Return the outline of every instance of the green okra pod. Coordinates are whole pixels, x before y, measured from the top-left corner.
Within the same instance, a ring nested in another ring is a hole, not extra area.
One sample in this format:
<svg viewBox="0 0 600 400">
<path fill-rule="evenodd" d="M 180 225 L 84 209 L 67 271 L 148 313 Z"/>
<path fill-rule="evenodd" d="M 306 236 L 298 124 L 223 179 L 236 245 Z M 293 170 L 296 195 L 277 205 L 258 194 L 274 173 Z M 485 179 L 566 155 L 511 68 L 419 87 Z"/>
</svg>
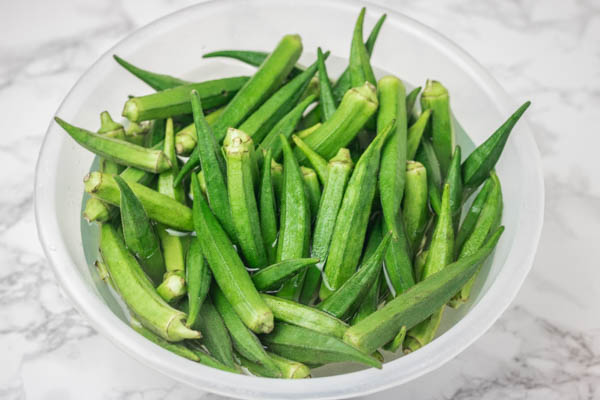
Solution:
<svg viewBox="0 0 600 400">
<path fill-rule="evenodd" d="M 339 362 L 355 362 L 378 368 L 382 368 L 380 361 L 347 344 L 335 337 L 301 327 L 282 323 L 278 323 L 273 332 L 262 337 L 263 340 L 271 351 L 286 358 L 305 363 L 316 364 L 323 364 Z"/>
<path fill-rule="evenodd" d="M 319 81 L 319 97 L 321 109 L 321 118 L 323 122 L 329 119 L 336 109 L 336 103 L 334 99 L 330 82 L 325 64 L 325 59 L 321 50 L 321 48 L 317 48 L 317 55 L 318 59 L 317 64 L 319 73 L 318 77 Z"/>
<path fill-rule="evenodd" d="M 214 304 L 229 332 L 232 340 L 233 346 L 237 352 L 247 359 L 260 364 L 267 368 L 275 374 L 280 374 L 278 367 L 269 357 L 266 353 L 261 343 L 254 333 L 245 326 L 239 315 L 221 290 L 215 286 L 211 291 Z"/>
<path fill-rule="evenodd" d="M 235 96 L 229 103 L 213 127 L 215 136 L 218 141 L 222 140 L 225 137 L 226 131 L 229 127 L 236 127 L 255 109 L 261 104 L 277 89 L 294 66 L 302 51 L 302 44 L 299 35 L 285 35 L 273 51 L 261 65 L 257 71 Z"/>
<path fill-rule="evenodd" d="M 403 216 L 406 235 L 412 250 L 412 254 L 416 254 L 419 249 L 422 238 L 426 227 L 428 216 L 428 196 L 427 173 L 423 164 L 415 161 L 408 161 L 406 168 L 406 177 L 405 194 L 403 202 Z"/>
<path fill-rule="evenodd" d="M 130 324 L 133 329 L 141 335 L 152 342 L 177 355 L 188 359 L 197 362 L 201 361 L 194 351 L 190 349 L 181 343 L 172 343 L 155 334 L 155 333 L 144 327 L 139 321 L 132 317 Z"/>
<path fill-rule="evenodd" d="M 260 225 L 268 261 L 272 264 L 275 262 L 277 247 L 276 245 L 278 232 L 277 215 L 275 195 L 273 187 L 271 163 L 271 150 L 266 153 L 263 163 L 261 179 L 259 191 L 259 209 Z"/>
<path fill-rule="evenodd" d="M 440 165 L 442 176 L 446 176 L 449 168 L 456 140 L 451 116 L 449 95 L 447 90 L 440 82 L 432 80 L 428 80 L 421 96 L 421 105 L 423 110 L 431 109 L 432 113 L 430 120 L 430 127 L 432 143 L 435 153 Z"/>
<path fill-rule="evenodd" d="M 152 147 L 163 141 L 166 134 L 166 121 L 163 119 L 155 119 L 152 123 L 150 130 L 146 136 L 146 140 L 145 147 Z"/>
<path fill-rule="evenodd" d="M 195 123 L 193 122 L 183 128 L 176 133 L 175 144 L 177 154 L 184 156 L 189 155 L 194 158 L 196 166 L 200 163 L 197 156 L 192 153 L 196 146 L 197 142 L 197 135 Z M 221 107 L 208 113 L 205 117 L 206 121 L 209 126 L 212 126 L 222 113 L 225 107 Z"/>
<path fill-rule="evenodd" d="M 187 252 L 186 263 L 186 269 L 187 295 L 189 308 L 186 326 L 193 326 L 196 320 L 209 291 L 212 280 L 212 274 L 203 256 L 200 241 L 197 237 L 193 237 Z"/>
<path fill-rule="evenodd" d="M 406 326 L 402 326 L 399 331 L 397 335 L 395 336 L 393 340 L 384 345 L 384 349 L 393 353 L 395 353 L 400 349 L 402 348 L 404 341 L 405 340 L 407 331 Z"/>
<path fill-rule="evenodd" d="M 227 144 L 223 148 L 227 166 L 227 189 L 232 219 L 236 235 L 236 240 L 249 267 L 254 268 L 262 268 L 268 264 L 267 256 L 263 240 L 254 189 L 251 153 L 253 149 L 252 139 L 243 132 L 231 128 L 228 132 L 226 139 Z"/>
<path fill-rule="evenodd" d="M 128 250 L 124 241 L 115 228 L 109 224 L 103 224 L 101 230 L 101 237 L 100 248 L 102 256 L 117 290 L 121 295 L 124 301 L 144 326 L 166 340 L 174 342 L 186 339 L 192 339 L 201 337 L 200 333 L 187 328 L 184 324 L 185 314 L 168 306 L 154 291 L 153 287 L 144 275 L 134 256 Z"/>
<path fill-rule="evenodd" d="M 369 82 L 373 85 L 377 84 L 376 83 L 375 77 L 369 61 L 370 56 L 363 41 L 363 31 L 364 17 L 367 9 L 363 7 L 355 24 L 353 35 L 349 60 L 350 80 L 353 87 L 358 87 L 362 85 L 366 82 Z"/>
<path fill-rule="evenodd" d="M 125 131 L 125 140 L 129 142 L 137 145 L 144 146 L 147 140 L 146 138 L 151 128 L 151 124 L 150 124 L 145 121 L 141 123 L 134 122 L 130 122 Z"/>
<path fill-rule="evenodd" d="M 462 173 L 466 197 L 476 189 L 489 175 L 495 166 L 502 152 L 510 134 L 515 125 L 530 105 L 531 101 L 527 101 L 514 112 L 503 125 L 502 125 L 483 143 L 472 152 L 462 164 Z"/>
<path fill-rule="evenodd" d="M 407 115 L 410 115 L 413 111 L 418 97 L 420 93 L 422 88 L 419 86 L 410 91 L 406 96 L 406 109 Z"/>
<path fill-rule="evenodd" d="M 407 160 L 414 160 L 419 146 L 424 133 L 427 127 L 432 111 L 430 109 L 423 111 L 418 118 L 410 127 L 407 134 Z"/>
<path fill-rule="evenodd" d="M 318 175 L 321 182 L 324 186 L 326 184 L 328 175 L 328 162 L 322 157 L 317 153 L 310 148 L 300 137 L 296 135 L 292 135 L 292 139 L 296 145 L 304 154 Z"/>
<path fill-rule="evenodd" d="M 388 127 L 380 132 L 361 156 L 355 167 L 344 194 L 341 207 L 336 219 L 335 225 L 332 235 L 329 253 L 324 269 L 324 278 L 320 290 L 320 298 L 323 300 L 340 287 L 353 273 L 358 263 L 365 237 L 367 224 L 375 193 L 381 150 L 386 139 L 393 127 L 394 121 Z"/>
<path fill-rule="evenodd" d="M 328 251 L 336 220 L 342 201 L 345 190 L 353 165 L 348 149 L 343 148 L 338 151 L 338 154 L 329 161 L 327 179 L 324 188 L 316 219 L 311 250 L 311 256 L 320 260 L 318 264 L 308 269 L 305 280 L 300 300 L 306 304 L 313 298 L 319 286 L 321 279 L 321 273 L 327 257 Z"/>
<path fill-rule="evenodd" d="M 276 161 L 272 159 L 271 164 L 271 171 L 273 186 L 274 191 L 277 199 L 277 204 L 281 204 L 282 195 L 283 191 L 283 168 L 282 164 L 281 164 Z"/>
<path fill-rule="evenodd" d="M 281 378 L 286 379 L 301 379 L 310 377 L 310 368 L 304 364 L 296 361 L 289 360 L 276 354 L 267 351 L 268 355 L 278 367 L 281 373 Z M 274 376 L 270 370 L 257 363 L 255 363 L 240 356 L 241 364 L 250 371 L 253 375 L 265 377 L 275 378 L 279 376 Z"/>
<path fill-rule="evenodd" d="M 146 213 L 142 204 L 128 185 L 120 176 L 115 176 L 114 179 L 119 189 L 120 193 L 121 220 L 124 239 L 127 246 L 136 256 L 147 274 L 153 282 L 157 285 L 161 282 L 165 267 L 158 237 Z"/>
<path fill-rule="evenodd" d="M 389 232 L 383 239 L 370 257 L 364 261 L 357 271 L 334 292 L 316 307 L 317 308 L 343 320 L 352 316 L 372 286 L 375 282 L 381 268 L 384 256 L 388 249 L 391 237 Z"/>
<path fill-rule="evenodd" d="M 370 118 L 374 115 L 378 105 L 375 87 L 368 82 L 363 85 L 349 90 L 344 96 L 339 106 L 333 115 L 316 130 L 304 139 L 305 143 L 316 152 L 326 159 L 333 157 L 339 149 L 348 145 L 356 136 Z M 303 162 L 306 157 L 298 148 L 295 152 L 299 161 Z"/>
<path fill-rule="evenodd" d="M 183 85 L 191 84 L 190 82 L 182 80 L 178 78 L 163 74 L 160 74 L 148 71 L 135 66 L 116 55 L 112 56 L 121 66 L 144 82 L 157 91 L 161 91 Z"/>
<path fill-rule="evenodd" d="M 342 338 L 344 333 L 348 329 L 348 325 L 341 320 L 323 311 L 289 300 L 265 294 L 262 294 L 263 299 L 272 310 L 276 320 L 302 327 L 336 337 Z"/>
<path fill-rule="evenodd" d="M 140 201 L 149 218 L 163 224 L 176 230 L 189 232 L 194 230 L 192 215 L 192 210 L 188 207 L 167 196 L 138 183 L 128 181 L 129 186 Z M 120 190 L 112 175 L 105 174 L 98 172 L 92 172 L 84 178 L 85 188 L 86 192 L 111 204 L 120 206 Z"/>
<path fill-rule="evenodd" d="M 456 146 L 454 152 L 450 165 L 446 179 L 446 183 L 450 184 L 450 208 L 455 232 L 457 231 L 460 220 L 463 202 L 463 186 L 461 172 L 461 150 L 460 146 Z"/>
<path fill-rule="evenodd" d="M 435 154 L 434 148 L 431 143 L 427 138 L 423 138 L 417 154 L 416 158 L 425 168 L 427 173 L 428 193 L 430 204 L 434 212 L 439 215 L 440 211 L 441 197 L 440 189 L 442 184 L 442 175 L 439 162 Z"/>
<path fill-rule="evenodd" d="M 187 345 L 196 355 L 199 359 L 201 364 L 225 371 L 237 374 L 241 374 L 240 368 L 237 364 L 233 367 L 226 365 L 212 356 L 206 353 L 206 352 L 199 343 L 198 341 L 188 341 Z"/>
<path fill-rule="evenodd" d="M 273 315 L 259 295 L 250 277 L 227 235 L 212 212 L 201 194 L 197 178 L 193 174 L 192 179 L 194 201 L 193 206 L 194 224 L 197 235 L 202 238 L 201 243 L 202 251 L 217 283 L 232 306 L 248 328 L 258 333 L 270 332 L 273 327 Z"/>
<path fill-rule="evenodd" d="M 57 117 L 55 117 L 56 122 L 78 143 L 83 147 L 96 154 L 102 157 L 113 161 L 119 164 L 133 167 L 154 173 L 159 173 L 171 168 L 170 162 L 163 151 L 150 149 L 135 145 L 122 140 L 107 137 L 76 127 Z"/>
<path fill-rule="evenodd" d="M 299 131 L 296 134 L 299 138 L 303 140 L 310 135 L 319 128 L 322 124 L 319 122 L 307 128 Z"/>
<path fill-rule="evenodd" d="M 423 276 L 423 272 L 427 258 L 428 254 L 428 250 L 424 250 L 418 254 L 415 258 L 414 266 L 415 270 L 415 276 L 417 280 L 417 281 L 421 281 Z"/>
<path fill-rule="evenodd" d="M 282 135 L 280 139 L 284 157 L 283 182 L 280 216 L 280 228 L 276 258 L 278 262 L 290 259 L 303 258 L 307 253 L 310 230 L 310 206 L 305 190 L 301 170 L 289 144 L 286 138 Z M 302 281 L 304 274 L 291 278 L 283 287 L 277 295 L 292 299 L 298 299 L 302 286 Z"/>
<path fill-rule="evenodd" d="M 235 50 L 221 50 L 219 51 L 214 51 L 203 55 L 203 58 L 207 58 L 222 57 L 235 59 L 243 62 L 250 65 L 258 67 L 266 60 L 269 55 L 269 53 L 261 51 Z M 289 75 L 290 77 L 294 77 L 302 73 L 303 69 L 296 65 L 292 69 Z"/>
<path fill-rule="evenodd" d="M 189 95 L 192 90 L 196 90 L 201 98 L 204 105 L 207 109 L 221 106 L 229 101 L 248 81 L 248 77 L 241 76 L 239 77 L 225 78 L 196 83 L 187 84 L 144 96 L 130 98 L 125 104 L 122 113 L 122 115 L 132 122 L 136 122 L 162 118 L 166 118 L 184 114 L 190 114 L 192 111 Z"/>
<path fill-rule="evenodd" d="M 125 131 L 123 125 L 114 121 L 108 111 L 103 111 L 100 115 L 101 126 L 96 133 L 118 139 L 125 139 Z"/>
<path fill-rule="evenodd" d="M 476 271 L 480 263 L 487 258 L 494 248 L 502 234 L 503 228 L 501 227 L 489 238 L 484 246 L 473 255 L 449 265 L 441 271 L 418 283 L 407 291 L 399 295 L 380 309 L 357 324 L 349 328 L 344 335 L 345 342 L 367 353 L 374 351 L 394 338 L 402 327 L 411 328 L 432 314 L 447 302 L 470 278 Z"/>
<path fill-rule="evenodd" d="M 298 259 L 288 259 L 272 265 L 258 271 L 252 275 L 252 279 L 256 288 L 260 291 L 271 290 L 276 290 L 283 282 L 307 267 L 316 264 L 319 260 L 315 258 L 300 258 Z"/>
<path fill-rule="evenodd" d="M 466 240 L 472 233 L 476 225 L 483 208 L 486 202 L 488 196 L 495 184 L 490 176 L 484 183 L 480 191 L 475 198 L 461 224 L 456 237 L 455 250 L 455 256 L 458 256 Z"/>
<path fill-rule="evenodd" d="M 168 196 L 184 204 L 186 199 L 185 192 L 182 186 L 175 186 L 174 181 L 179 169 L 178 159 L 177 158 L 175 148 L 175 136 L 173 128 L 173 122 L 171 118 L 166 121 L 164 146 L 163 150 L 168 159 L 171 164 L 171 169 L 170 169 L 159 174 L 157 184 L 157 188 L 159 192 Z"/>
<path fill-rule="evenodd" d="M 313 169 L 301 166 L 301 170 L 306 190 L 307 191 L 310 208 L 310 212 L 312 216 L 316 216 L 319 208 L 319 204 L 321 199 L 321 190 L 318 178 L 316 173 Z"/>
</svg>

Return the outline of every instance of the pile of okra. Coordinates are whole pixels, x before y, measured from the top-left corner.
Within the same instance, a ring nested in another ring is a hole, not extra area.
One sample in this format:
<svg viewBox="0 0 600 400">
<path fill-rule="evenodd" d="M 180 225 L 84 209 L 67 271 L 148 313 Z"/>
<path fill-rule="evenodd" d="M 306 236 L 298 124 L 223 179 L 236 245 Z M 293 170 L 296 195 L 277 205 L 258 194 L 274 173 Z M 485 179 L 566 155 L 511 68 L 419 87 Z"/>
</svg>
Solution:
<svg viewBox="0 0 600 400">
<path fill-rule="evenodd" d="M 456 145 L 448 91 L 440 82 L 430 80 L 407 94 L 402 80 L 392 74 L 376 80 L 369 60 L 386 15 L 380 18 L 365 43 L 363 39 L 364 8 L 358 17 L 351 40 L 348 68 L 335 80 L 328 76 L 325 62 L 329 54 L 318 49 L 315 62 L 306 68 L 297 64 L 303 47 L 299 35 L 284 35 L 272 52 L 225 50 L 203 55 L 240 60 L 257 68 L 253 75 L 193 82 L 144 70 L 116 56 L 118 63 L 157 92 L 126 100 L 122 114 L 126 128 L 103 111 L 100 130 L 92 132 L 55 119 L 74 140 L 100 157 L 99 169 L 85 176 L 85 191 L 90 194 L 83 217 L 100 225 L 100 259 L 96 264 L 99 276 L 119 294 L 130 311 L 132 327 L 149 340 L 182 357 L 226 371 L 275 378 L 309 378 L 311 369 L 330 363 L 351 362 L 382 368 L 382 351 L 410 353 L 426 345 L 435 337 L 445 306 L 458 307 L 467 301 L 477 273 L 501 237 L 502 189 L 494 169 L 515 124 L 530 104 L 525 103 L 463 161 L 460 147 Z"/>
</svg>

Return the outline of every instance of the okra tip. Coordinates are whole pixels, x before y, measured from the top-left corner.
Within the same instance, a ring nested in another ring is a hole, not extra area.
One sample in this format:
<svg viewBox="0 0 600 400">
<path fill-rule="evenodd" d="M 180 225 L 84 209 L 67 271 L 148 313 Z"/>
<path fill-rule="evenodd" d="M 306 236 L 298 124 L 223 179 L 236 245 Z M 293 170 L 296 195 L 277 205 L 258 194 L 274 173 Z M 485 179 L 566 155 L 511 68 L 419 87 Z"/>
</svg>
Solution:
<svg viewBox="0 0 600 400">
<path fill-rule="evenodd" d="M 134 97 L 129 99 L 125 102 L 124 107 L 122 112 L 122 116 L 128 119 L 129 121 L 136 122 L 139 120 L 139 107 L 137 98 Z"/>
<path fill-rule="evenodd" d="M 267 334 L 271 332 L 274 328 L 274 318 L 273 314 L 270 310 L 261 313 L 257 315 L 253 324 L 254 326 L 252 330 L 258 333 L 262 333 Z"/>
<path fill-rule="evenodd" d="M 172 318 L 167 327 L 167 335 L 172 342 L 180 341 L 186 339 L 199 339 L 203 336 L 199 331 L 193 330 L 186 326 L 181 315 L 177 315 Z"/>
<path fill-rule="evenodd" d="M 448 96 L 448 91 L 439 81 L 428 79 L 426 82 L 425 88 L 422 94 L 422 97 L 437 97 Z"/>
</svg>

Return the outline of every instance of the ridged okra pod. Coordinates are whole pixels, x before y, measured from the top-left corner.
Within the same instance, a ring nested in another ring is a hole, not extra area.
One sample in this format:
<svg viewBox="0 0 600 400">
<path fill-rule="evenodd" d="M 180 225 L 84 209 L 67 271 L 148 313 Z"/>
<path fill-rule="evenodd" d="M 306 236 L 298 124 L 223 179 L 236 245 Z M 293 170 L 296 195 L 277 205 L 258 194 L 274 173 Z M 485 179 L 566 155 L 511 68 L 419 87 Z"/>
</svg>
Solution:
<svg viewBox="0 0 600 400">
<path fill-rule="evenodd" d="M 308 146 L 304 142 L 299 136 L 292 135 L 292 139 L 296 145 L 304 154 L 308 159 L 309 163 L 313 166 L 313 168 L 318 175 L 321 182 L 324 186 L 326 184 L 328 175 L 328 162 L 322 157 Z"/>
<path fill-rule="evenodd" d="M 121 66 L 157 91 L 160 91 L 192 83 L 172 76 L 157 73 L 142 69 L 126 61 L 117 55 L 113 55 L 113 57 Z"/>
<path fill-rule="evenodd" d="M 473 201 L 459 228 L 455 242 L 455 256 L 457 257 L 461 250 L 465 242 L 472 233 L 476 225 L 483 208 L 487 200 L 489 194 L 494 186 L 494 182 L 490 176 L 484 183 L 481 189 Z"/>
<path fill-rule="evenodd" d="M 330 82 L 325 64 L 325 59 L 320 47 L 317 50 L 318 79 L 319 83 L 319 97 L 321 109 L 321 118 L 323 122 L 329 119 L 336 109 L 336 103 L 334 99 Z"/>
<path fill-rule="evenodd" d="M 271 264 L 275 262 L 276 257 L 278 229 L 276 204 L 276 200 L 273 186 L 271 164 L 271 151 L 268 150 L 263 161 L 261 178 L 259 190 L 259 209 L 260 225 L 268 261 Z"/>
<path fill-rule="evenodd" d="M 289 360 L 276 354 L 269 352 L 266 353 L 279 368 L 281 375 L 280 377 L 284 379 L 301 379 L 310 377 L 310 368 L 304 364 L 296 361 Z M 261 365 L 248 360 L 240 356 L 240 360 L 243 366 L 247 368 L 252 374 L 258 376 L 274 378 L 279 376 L 273 376 L 271 371 Z"/>
<path fill-rule="evenodd" d="M 363 41 L 363 31 L 364 17 L 367 9 L 363 7 L 355 24 L 353 35 L 349 60 L 350 80 L 353 87 L 358 87 L 368 82 L 374 85 L 376 84 L 375 77 L 369 61 L 370 56 Z"/>
<path fill-rule="evenodd" d="M 256 272 L 252 275 L 252 279 L 258 291 L 273 290 L 277 290 L 282 283 L 294 275 L 298 273 L 307 267 L 316 264 L 319 260 L 315 258 L 302 258 L 298 259 L 288 259 L 269 266 Z"/>
<path fill-rule="evenodd" d="M 406 166 L 406 177 L 405 194 L 403 202 L 403 212 L 402 214 L 404 221 L 406 235 L 410 245 L 413 254 L 416 254 L 419 249 L 420 245 L 427 223 L 429 213 L 428 208 L 428 196 L 427 173 L 424 166 L 420 163 L 415 161 L 409 161 Z"/>
<path fill-rule="evenodd" d="M 429 109 L 424 111 L 420 114 L 418 118 L 409 128 L 407 134 L 407 160 L 414 160 L 419 146 L 424 133 L 428 125 L 429 120 L 431 115 L 431 110 Z"/>
<path fill-rule="evenodd" d="M 206 53 L 201 57 L 208 58 L 221 57 L 235 59 L 250 65 L 258 67 L 266 60 L 269 55 L 269 52 L 242 50 L 220 50 Z M 304 69 L 297 65 L 292 68 L 289 77 L 292 78 L 302 73 Z"/>
<path fill-rule="evenodd" d="M 301 166 L 301 170 L 303 178 L 309 201 L 311 217 L 317 214 L 321 197 L 321 189 L 320 185 L 319 180 L 316 173 L 313 169 Z"/>
<path fill-rule="evenodd" d="M 195 148 L 198 140 L 195 124 L 193 121 L 192 123 L 179 130 L 176 134 L 175 144 L 177 155 L 186 156 L 191 154 Z M 209 126 L 212 126 L 224 110 L 224 106 L 208 113 L 205 117 L 206 121 Z M 196 164 L 199 164 L 199 160 L 197 155 L 193 154 L 190 156 L 194 158 Z"/>
<path fill-rule="evenodd" d="M 197 237 L 191 239 L 186 258 L 186 271 L 187 295 L 189 308 L 186 326 L 193 326 L 197 319 L 203 303 L 208 295 L 212 280 L 212 274 L 203 256 L 200 241 Z"/>
</svg>

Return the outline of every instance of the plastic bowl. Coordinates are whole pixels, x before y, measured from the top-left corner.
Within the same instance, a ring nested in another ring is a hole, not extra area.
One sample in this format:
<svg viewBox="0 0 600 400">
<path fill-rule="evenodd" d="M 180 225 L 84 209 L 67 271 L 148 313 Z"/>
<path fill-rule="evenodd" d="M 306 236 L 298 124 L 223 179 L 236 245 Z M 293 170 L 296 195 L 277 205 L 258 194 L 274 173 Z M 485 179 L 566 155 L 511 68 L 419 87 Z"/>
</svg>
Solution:
<svg viewBox="0 0 600 400">
<path fill-rule="evenodd" d="M 505 205 L 503 221 L 506 230 L 491 261 L 484 267 L 469 304 L 455 312 L 447 312 L 438 337 L 421 350 L 386 363 L 383 369 L 352 370 L 343 365 L 317 371 L 317 375 L 330 375 L 301 381 L 274 380 L 226 373 L 183 359 L 147 341 L 128 326 L 119 303 L 99 280 L 92 264 L 97 250 L 97 230 L 82 221 L 80 210 L 83 190 L 82 178 L 89 170 L 94 156 L 80 147 L 53 122 L 49 126 L 38 161 L 35 188 L 35 208 L 40 240 L 60 282 L 74 303 L 96 329 L 133 357 L 171 377 L 200 389 L 239 398 L 290 399 L 342 398 L 366 394 L 405 383 L 439 367 L 457 355 L 485 332 L 512 301 L 531 267 L 542 225 L 543 207 L 543 183 L 539 155 L 526 121 L 522 120 L 515 129 L 497 169 L 503 185 Z M 332 74 L 340 72 L 349 53 L 349 42 L 354 22 L 362 2 L 308 0 L 301 2 L 274 0 L 247 1 L 227 0 L 193 6 L 160 19 L 130 35 L 101 57 L 79 80 L 58 109 L 57 114 L 76 125 L 93 128 L 98 125 L 98 112 L 108 108 L 114 116 L 119 114 L 126 95 L 149 93 L 149 89 L 115 63 L 110 56 L 115 53 L 136 64 L 153 70 L 198 80 L 253 71 L 236 61 L 202 60 L 201 54 L 210 50 L 234 48 L 271 49 L 285 32 L 302 34 L 305 51 L 301 61 L 311 62 L 318 46 L 331 50 L 333 55 L 328 62 Z M 450 89 L 453 112 L 461 124 L 459 139 L 466 153 L 472 149 L 471 141 L 481 143 L 516 107 L 503 90 L 487 72 L 465 52 L 433 30 L 401 14 L 375 6 L 369 6 L 365 24 L 367 31 L 384 11 L 388 16 L 371 61 L 379 72 L 388 71 L 411 83 L 423 84 L 427 78 L 439 79 Z"/>
</svg>

